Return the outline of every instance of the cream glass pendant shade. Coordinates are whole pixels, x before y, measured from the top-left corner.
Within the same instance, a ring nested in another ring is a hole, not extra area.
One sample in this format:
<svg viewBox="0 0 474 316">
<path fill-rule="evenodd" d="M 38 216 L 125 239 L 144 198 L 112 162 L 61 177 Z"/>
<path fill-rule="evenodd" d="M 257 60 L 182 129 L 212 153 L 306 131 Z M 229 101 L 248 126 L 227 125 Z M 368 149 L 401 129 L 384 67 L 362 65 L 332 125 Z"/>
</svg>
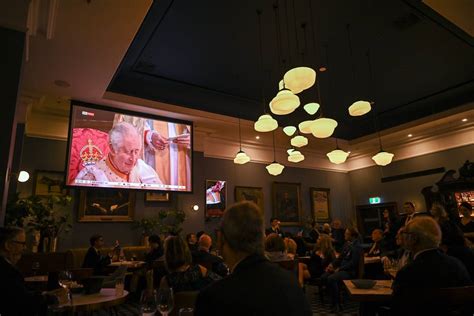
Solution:
<svg viewBox="0 0 474 316">
<path fill-rule="evenodd" d="M 271 164 L 266 166 L 266 168 L 270 175 L 276 176 L 282 173 L 284 166 L 275 161 Z"/>
<path fill-rule="evenodd" d="M 344 163 L 346 160 L 349 154 L 349 153 L 338 148 L 328 153 L 327 154 L 328 157 L 331 163 L 338 164 Z"/>
<path fill-rule="evenodd" d="M 296 149 L 291 148 L 287 150 L 288 155 L 292 154 L 290 153 L 292 152 Z"/>
<path fill-rule="evenodd" d="M 319 118 L 314 121 L 314 124 L 311 125 L 311 131 L 313 135 L 314 136 L 318 138 L 325 138 L 330 137 L 333 133 L 338 124 L 335 120 L 328 118 Z"/>
<path fill-rule="evenodd" d="M 394 156 L 394 154 L 392 153 L 387 152 L 383 151 L 380 151 L 380 152 L 373 156 L 372 158 L 375 162 L 376 164 L 381 166 L 385 166 L 391 163 Z"/>
<path fill-rule="evenodd" d="M 313 86 L 316 80 L 316 72 L 312 69 L 308 67 L 296 67 L 286 72 L 283 79 L 285 84 L 286 88 L 290 89 L 295 95 Z"/>
<path fill-rule="evenodd" d="M 250 157 L 244 152 L 241 149 L 237 154 L 235 158 L 234 159 L 234 163 L 237 164 L 244 164 L 250 161 Z"/>
<path fill-rule="evenodd" d="M 277 115 L 286 115 L 292 113 L 295 109 L 299 107 L 300 103 L 299 97 L 294 94 L 287 89 L 280 90 L 270 103 L 270 108 L 272 112 Z"/>
<path fill-rule="evenodd" d="M 292 146 L 297 147 L 302 147 L 307 145 L 308 143 L 308 139 L 305 137 L 300 135 L 296 135 L 298 136 L 293 137 L 290 142 Z"/>
<path fill-rule="evenodd" d="M 269 132 L 275 130 L 278 126 L 278 122 L 269 115 L 267 114 L 263 114 L 265 115 L 260 116 L 258 120 L 254 125 L 254 129 L 259 132 Z"/>
<path fill-rule="evenodd" d="M 301 152 L 294 150 L 289 154 L 288 159 L 289 162 L 297 163 L 303 161 L 305 158 L 303 154 Z"/>
<path fill-rule="evenodd" d="M 296 127 L 292 126 L 287 126 L 283 128 L 284 133 L 288 136 L 290 137 L 293 136 L 293 135 L 296 131 Z"/>
<path fill-rule="evenodd" d="M 349 114 L 352 116 L 361 116 L 371 111 L 371 106 L 370 102 L 366 101 L 356 101 L 348 108 Z"/>
<path fill-rule="evenodd" d="M 304 109 L 308 114 L 313 115 L 319 110 L 320 106 L 318 103 L 312 102 L 313 103 L 309 103 L 304 106 Z"/>
<path fill-rule="evenodd" d="M 307 120 L 309 121 L 304 121 L 300 123 L 299 122 L 298 128 L 301 133 L 306 134 L 312 134 L 311 127 L 315 122 L 315 120 Z"/>
</svg>

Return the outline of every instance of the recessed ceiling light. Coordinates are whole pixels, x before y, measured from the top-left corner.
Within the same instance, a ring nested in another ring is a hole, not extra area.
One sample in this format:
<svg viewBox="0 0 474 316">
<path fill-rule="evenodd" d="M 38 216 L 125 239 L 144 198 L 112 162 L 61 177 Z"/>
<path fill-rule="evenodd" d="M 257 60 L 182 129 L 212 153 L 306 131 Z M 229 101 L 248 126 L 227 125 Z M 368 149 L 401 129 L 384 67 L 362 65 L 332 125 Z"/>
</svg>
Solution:
<svg viewBox="0 0 474 316">
<path fill-rule="evenodd" d="M 260 136 L 258 136 L 254 137 L 258 140 L 260 139 Z"/>
<path fill-rule="evenodd" d="M 463 122 L 465 122 L 469 120 L 467 118 L 463 118 L 462 121 Z"/>
<path fill-rule="evenodd" d="M 406 135 L 409 137 L 410 137 L 414 136 L 411 134 Z"/>
<path fill-rule="evenodd" d="M 323 66 L 319 68 L 320 73 L 321 72 L 325 72 L 327 69 L 327 68 Z"/>
</svg>

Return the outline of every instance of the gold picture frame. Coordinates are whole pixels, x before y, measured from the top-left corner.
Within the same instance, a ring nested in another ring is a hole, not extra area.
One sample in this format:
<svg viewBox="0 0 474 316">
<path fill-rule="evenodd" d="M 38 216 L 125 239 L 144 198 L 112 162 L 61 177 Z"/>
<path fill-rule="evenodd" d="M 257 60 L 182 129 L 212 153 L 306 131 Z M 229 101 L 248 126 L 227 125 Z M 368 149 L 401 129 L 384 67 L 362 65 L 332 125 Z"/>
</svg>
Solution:
<svg viewBox="0 0 474 316">
<path fill-rule="evenodd" d="M 330 188 L 316 188 L 310 187 L 310 195 L 312 214 L 313 217 L 316 222 L 328 222 L 331 220 L 330 211 Z"/>
<path fill-rule="evenodd" d="M 170 200 L 170 193 L 168 192 L 146 192 L 145 195 L 145 201 L 148 202 L 169 202 Z"/>
<path fill-rule="evenodd" d="M 80 190 L 80 199 L 78 215 L 78 222 L 132 222 L 134 218 L 135 198 L 135 192 L 128 190 L 113 190 L 94 188 L 92 189 L 88 189 Z"/>
<path fill-rule="evenodd" d="M 261 187 L 253 187 L 235 186 L 234 191 L 234 197 L 236 202 L 246 201 L 250 201 L 255 203 L 259 208 L 263 214 L 265 213 L 264 204 L 264 199 L 263 188 Z"/>
<path fill-rule="evenodd" d="M 272 212 L 272 216 L 280 220 L 282 226 L 296 226 L 301 225 L 302 219 L 302 212 L 300 194 L 301 183 L 274 182 L 272 188 L 273 214 Z"/>
</svg>

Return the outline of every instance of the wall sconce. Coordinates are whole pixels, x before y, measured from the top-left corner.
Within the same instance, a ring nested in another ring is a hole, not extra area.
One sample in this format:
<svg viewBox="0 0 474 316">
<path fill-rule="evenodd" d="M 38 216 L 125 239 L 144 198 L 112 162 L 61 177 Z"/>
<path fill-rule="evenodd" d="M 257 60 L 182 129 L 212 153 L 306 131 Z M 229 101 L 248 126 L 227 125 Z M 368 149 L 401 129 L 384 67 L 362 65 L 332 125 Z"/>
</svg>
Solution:
<svg viewBox="0 0 474 316">
<path fill-rule="evenodd" d="M 10 177 L 12 177 L 12 176 L 17 178 L 17 181 L 23 183 L 29 180 L 30 176 L 28 172 L 23 170 L 19 172 L 12 172 L 10 173 Z"/>
<path fill-rule="evenodd" d="M 192 206 L 192 210 L 196 212 L 199 210 L 199 205 L 196 204 Z"/>
</svg>

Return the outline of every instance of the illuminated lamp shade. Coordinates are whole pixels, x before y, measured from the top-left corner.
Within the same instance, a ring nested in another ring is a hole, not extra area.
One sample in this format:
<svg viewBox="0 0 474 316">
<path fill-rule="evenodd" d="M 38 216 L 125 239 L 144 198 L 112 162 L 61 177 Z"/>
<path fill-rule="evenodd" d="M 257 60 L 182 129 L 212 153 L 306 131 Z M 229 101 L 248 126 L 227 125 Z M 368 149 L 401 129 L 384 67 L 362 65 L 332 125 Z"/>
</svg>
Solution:
<svg viewBox="0 0 474 316">
<path fill-rule="evenodd" d="M 287 89 L 280 90 L 270 103 L 270 108 L 272 112 L 277 115 L 284 115 L 292 113 L 295 109 L 299 107 L 300 103 L 299 97 L 294 94 Z"/>
<path fill-rule="evenodd" d="M 320 106 L 318 103 L 312 102 L 313 103 L 309 103 L 304 106 L 304 110 L 309 114 L 312 115 L 316 113 L 319 110 Z"/>
<path fill-rule="evenodd" d="M 292 126 L 287 126 L 283 128 L 283 130 L 286 135 L 291 137 L 296 131 L 296 127 Z"/>
<path fill-rule="evenodd" d="M 282 173 L 284 166 L 275 161 L 271 164 L 266 166 L 266 168 L 270 175 L 276 176 Z"/>
<path fill-rule="evenodd" d="M 296 67 L 286 72 L 284 76 L 284 80 L 286 88 L 290 89 L 293 93 L 297 94 L 313 86 L 316 80 L 316 72 L 312 69 L 308 67 Z"/>
<path fill-rule="evenodd" d="M 327 154 L 327 155 L 331 163 L 338 164 L 344 163 L 346 160 L 349 154 L 349 153 L 344 151 L 340 149 L 336 149 L 328 153 Z"/>
<path fill-rule="evenodd" d="M 288 161 L 290 162 L 297 163 L 302 161 L 306 158 L 304 156 L 301 152 L 294 150 L 296 151 L 292 151 L 288 157 Z"/>
<path fill-rule="evenodd" d="M 308 139 L 306 137 L 299 135 L 294 137 L 293 137 L 290 142 L 292 146 L 297 147 L 302 147 L 307 145 L 308 143 Z"/>
<path fill-rule="evenodd" d="M 237 164 L 244 164 L 250 161 L 250 157 L 244 152 L 243 151 L 239 151 L 234 159 L 234 163 Z"/>
<path fill-rule="evenodd" d="M 371 106 L 370 102 L 366 101 L 356 101 L 348 108 L 349 114 L 352 116 L 361 116 L 371 111 Z"/>
<path fill-rule="evenodd" d="M 330 137 L 333 133 L 338 124 L 335 120 L 328 118 L 320 118 L 315 120 L 313 125 L 311 127 L 311 131 L 314 137 L 321 138 L 325 138 Z"/>
<path fill-rule="evenodd" d="M 394 156 L 394 154 L 388 152 L 382 151 L 381 151 L 372 157 L 376 164 L 381 166 L 385 166 L 391 163 Z"/>
<path fill-rule="evenodd" d="M 280 79 L 278 86 L 278 90 L 282 90 L 284 87 L 284 83 L 283 78 L 281 81 Z"/>
<path fill-rule="evenodd" d="M 30 177 L 28 172 L 26 171 L 20 171 L 19 175 L 18 176 L 18 181 L 21 182 L 25 182 L 29 180 L 29 176 Z"/>
<path fill-rule="evenodd" d="M 287 150 L 288 155 L 291 155 L 291 152 L 295 151 L 295 149 L 291 148 Z"/>
<path fill-rule="evenodd" d="M 278 126 L 278 122 L 269 115 L 267 114 L 263 114 L 265 115 L 260 116 L 258 120 L 254 125 L 254 129 L 259 132 L 269 132 L 275 130 Z"/>
<path fill-rule="evenodd" d="M 315 122 L 315 120 L 307 120 L 309 121 L 304 121 L 300 123 L 299 122 L 298 128 L 301 133 L 306 134 L 312 134 L 311 127 Z"/>
</svg>

